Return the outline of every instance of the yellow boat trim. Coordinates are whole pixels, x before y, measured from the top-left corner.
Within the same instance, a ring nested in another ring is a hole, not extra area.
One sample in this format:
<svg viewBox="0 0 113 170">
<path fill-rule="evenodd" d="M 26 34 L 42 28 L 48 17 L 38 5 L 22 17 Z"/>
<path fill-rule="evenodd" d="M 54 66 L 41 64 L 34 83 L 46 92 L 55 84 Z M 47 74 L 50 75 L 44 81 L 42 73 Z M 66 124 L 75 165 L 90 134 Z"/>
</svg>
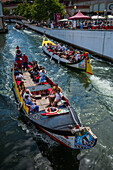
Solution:
<svg viewBox="0 0 113 170">
<path fill-rule="evenodd" d="M 25 101 L 24 101 L 22 96 L 21 96 L 18 88 L 16 82 L 14 74 L 14 64 L 13 66 L 13 77 L 14 87 L 17 95 L 19 99 L 19 101 L 23 103 L 23 107 L 27 114 L 29 114 L 29 108 L 25 105 Z"/>
<path fill-rule="evenodd" d="M 46 37 L 43 38 L 42 46 L 44 46 L 45 44 L 45 46 L 49 43 L 53 44 L 51 45 L 57 45 L 51 41 Z M 47 39 L 47 40 L 46 41 L 46 39 Z"/>
</svg>

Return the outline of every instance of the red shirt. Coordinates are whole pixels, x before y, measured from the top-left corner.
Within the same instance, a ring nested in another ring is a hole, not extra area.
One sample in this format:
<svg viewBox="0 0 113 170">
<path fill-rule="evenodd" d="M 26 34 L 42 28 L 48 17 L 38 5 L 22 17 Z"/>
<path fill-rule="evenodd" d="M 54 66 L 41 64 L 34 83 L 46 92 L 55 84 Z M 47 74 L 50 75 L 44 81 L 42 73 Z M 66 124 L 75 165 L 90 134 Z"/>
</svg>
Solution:
<svg viewBox="0 0 113 170">
<path fill-rule="evenodd" d="M 28 59 L 27 55 L 23 55 L 22 58 L 23 56 L 23 62 L 28 62 Z"/>
<path fill-rule="evenodd" d="M 22 61 L 23 60 L 19 59 L 16 61 L 17 64 L 18 69 L 20 65 L 21 67 L 22 65 Z"/>
</svg>

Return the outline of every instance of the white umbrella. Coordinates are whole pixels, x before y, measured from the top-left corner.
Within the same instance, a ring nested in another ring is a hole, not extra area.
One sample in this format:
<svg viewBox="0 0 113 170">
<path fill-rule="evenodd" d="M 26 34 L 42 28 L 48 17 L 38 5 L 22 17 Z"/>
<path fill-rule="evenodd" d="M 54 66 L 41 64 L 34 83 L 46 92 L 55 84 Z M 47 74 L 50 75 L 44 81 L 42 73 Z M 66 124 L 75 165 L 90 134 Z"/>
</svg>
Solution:
<svg viewBox="0 0 113 170">
<path fill-rule="evenodd" d="M 69 20 L 67 19 L 63 19 L 59 20 L 59 22 L 67 22 Z"/>
<path fill-rule="evenodd" d="M 95 15 L 97 16 L 93 16 L 90 18 L 95 19 L 104 19 L 106 18 L 101 16 Z"/>
<path fill-rule="evenodd" d="M 113 15 L 108 15 L 108 19 L 113 19 Z"/>
</svg>

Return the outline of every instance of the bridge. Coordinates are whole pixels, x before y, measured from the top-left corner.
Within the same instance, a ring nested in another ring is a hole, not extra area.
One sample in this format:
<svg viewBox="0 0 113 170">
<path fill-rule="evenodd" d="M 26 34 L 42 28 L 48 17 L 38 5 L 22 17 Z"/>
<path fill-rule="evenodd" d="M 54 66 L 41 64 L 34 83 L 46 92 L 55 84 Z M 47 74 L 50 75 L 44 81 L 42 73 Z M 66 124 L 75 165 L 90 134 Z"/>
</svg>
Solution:
<svg viewBox="0 0 113 170">
<path fill-rule="evenodd" d="M 3 16 L 4 20 L 9 20 L 10 22 L 11 19 L 20 20 L 28 20 L 26 18 L 21 16 L 16 16 L 12 15 L 10 16 Z"/>
</svg>

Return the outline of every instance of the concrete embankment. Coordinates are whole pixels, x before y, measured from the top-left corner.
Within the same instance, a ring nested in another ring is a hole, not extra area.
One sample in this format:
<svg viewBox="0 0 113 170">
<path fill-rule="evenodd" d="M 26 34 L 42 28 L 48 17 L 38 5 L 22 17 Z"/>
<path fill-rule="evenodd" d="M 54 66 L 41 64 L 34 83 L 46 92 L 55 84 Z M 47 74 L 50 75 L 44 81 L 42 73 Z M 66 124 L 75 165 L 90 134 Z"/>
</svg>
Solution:
<svg viewBox="0 0 113 170">
<path fill-rule="evenodd" d="M 44 31 L 46 31 L 46 34 L 47 36 L 52 38 L 63 42 L 71 45 L 77 47 L 81 48 L 95 54 L 99 57 L 105 60 L 107 60 L 113 62 L 113 31 L 111 30 L 76 30 L 58 29 L 49 29 L 40 27 L 24 22 L 25 26 L 29 28 L 42 34 L 44 34 Z"/>
</svg>

